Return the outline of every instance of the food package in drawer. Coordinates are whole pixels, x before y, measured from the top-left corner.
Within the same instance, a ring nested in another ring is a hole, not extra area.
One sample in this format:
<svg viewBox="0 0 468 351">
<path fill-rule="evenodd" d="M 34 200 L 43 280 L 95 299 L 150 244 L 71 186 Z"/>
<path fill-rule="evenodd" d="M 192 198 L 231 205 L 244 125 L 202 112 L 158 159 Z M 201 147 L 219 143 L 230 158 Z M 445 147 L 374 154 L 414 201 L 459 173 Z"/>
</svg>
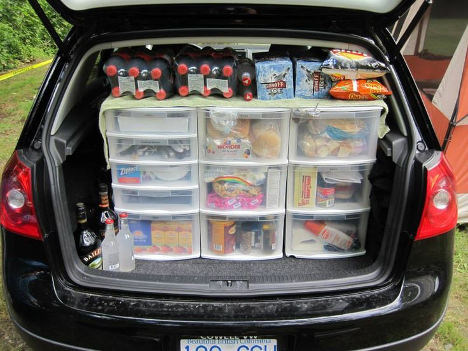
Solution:
<svg viewBox="0 0 468 351">
<path fill-rule="evenodd" d="M 278 108 L 265 109 L 255 108 L 209 108 L 199 110 L 199 131 L 200 159 L 207 160 L 241 161 L 262 162 L 278 162 L 287 160 L 287 143 L 289 132 L 289 122 L 290 110 Z"/>
<path fill-rule="evenodd" d="M 116 207 L 132 211 L 181 211 L 198 210 L 199 205 L 198 192 L 198 186 L 193 186 L 173 189 L 169 188 L 164 188 L 138 187 L 113 184 L 113 188 L 114 202 Z"/>
<path fill-rule="evenodd" d="M 142 214 L 137 212 L 130 212 L 117 208 L 116 212 L 127 212 L 130 230 L 133 234 L 134 238 L 134 253 L 136 259 L 155 260 L 175 260 L 195 258 L 200 256 L 200 243 L 199 216 L 198 212 L 163 215 Z"/>
<path fill-rule="evenodd" d="M 135 133 L 147 135 L 158 134 L 197 134 L 196 119 L 196 109 L 192 108 L 176 107 L 171 108 L 142 108 L 109 110 L 105 111 L 106 125 L 106 129 L 108 133 L 125 133 L 130 134 Z"/>
<path fill-rule="evenodd" d="M 244 216 L 240 217 L 234 216 L 214 215 L 201 213 L 201 219 L 202 247 L 201 257 L 224 260 L 261 260 L 279 258 L 283 257 L 283 236 L 284 214 L 265 215 L 253 216 Z"/>
<path fill-rule="evenodd" d="M 341 162 L 352 163 L 375 161 L 377 144 L 379 124 L 382 106 L 369 107 L 330 108 L 310 109 L 297 109 L 292 112 L 289 159 L 293 161 L 307 161 L 325 163 Z"/>
<path fill-rule="evenodd" d="M 317 212 L 338 213 L 360 210 L 369 208 L 369 196 L 371 187 L 368 176 L 374 164 L 368 163 L 369 164 L 330 166 L 316 166 L 304 164 L 290 164 L 288 170 L 288 209 L 293 210 L 307 210 Z"/>
<path fill-rule="evenodd" d="M 198 165 L 197 161 L 191 161 L 175 163 L 148 163 L 128 162 L 110 159 L 112 178 L 113 184 L 118 184 L 132 186 L 148 186 L 173 187 L 183 187 L 198 184 Z"/>
<path fill-rule="evenodd" d="M 368 217 L 368 211 L 336 215 L 299 213 L 288 211 L 286 222 L 285 251 L 287 256 L 292 256 L 298 258 L 333 258 L 359 256 L 365 254 L 365 245 Z"/>
<path fill-rule="evenodd" d="M 177 136 L 177 137 L 170 136 L 152 138 L 137 136 L 130 137 L 111 133 L 107 133 L 110 158 L 125 161 L 166 161 L 171 162 L 197 160 L 198 154 L 198 147 L 196 137 Z"/>
<path fill-rule="evenodd" d="M 200 164 L 201 208 L 208 211 L 222 212 L 227 211 L 246 211 L 250 212 L 255 211 L 265 212 L 266 211 L 276 211 L 285 207 L 286 169 L 286 165 L 275 165 L 247 166 L 231 165 L 227 166 L 212 164 Z"/>
</svg>

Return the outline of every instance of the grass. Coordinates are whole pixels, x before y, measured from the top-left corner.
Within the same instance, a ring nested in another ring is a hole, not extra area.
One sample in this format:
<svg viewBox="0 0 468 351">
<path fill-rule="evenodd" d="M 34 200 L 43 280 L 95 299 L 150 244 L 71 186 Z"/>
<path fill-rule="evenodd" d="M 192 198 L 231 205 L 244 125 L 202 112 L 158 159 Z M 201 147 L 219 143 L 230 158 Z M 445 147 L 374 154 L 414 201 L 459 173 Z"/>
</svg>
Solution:
<svg viewBox="0 0 468 351">
<path fill-rule="evenodd" d="M 424 48 L 430 53 L 438 55 L 449 56 L 453 55 L 466 27 L 468 24 L 468 19 L 430 19 L 428 26 Z"/>
<path fill-rule="evenodd" d="M 459 351 L 468 350 L 468 249 L 468 228 L 457 229 L 455 246 L 454 269 L 454 275 L 449 306 L 446 316 L 436 335 L 426 347 L 424 351 L 444 351 L 448 350 Z M 43 67 L 0 82 L 0 171 L 1 171 L 16 145 L 16 141 L 22 128 L 40 84 L 48 67 Z M 9 319 L 3 295 L 2 281 L 0 279 L 0 351 L 22 351 L 30 350 L 20 338 Z"/>
</svg>

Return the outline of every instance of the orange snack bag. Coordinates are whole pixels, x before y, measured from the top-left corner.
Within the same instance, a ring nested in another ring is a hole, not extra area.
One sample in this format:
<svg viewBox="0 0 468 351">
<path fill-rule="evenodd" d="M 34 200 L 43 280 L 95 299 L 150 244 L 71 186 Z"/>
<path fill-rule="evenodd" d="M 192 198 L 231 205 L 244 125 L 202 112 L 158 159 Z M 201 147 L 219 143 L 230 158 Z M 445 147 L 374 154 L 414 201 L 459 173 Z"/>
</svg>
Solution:
<svg viewBox="0 0 468 351">
<path fill-rule="evenodd" d="M 374 79 L 369 79 L 365 80 L 361 79 L 359 80 L 344 80 L 340 81 L 331 88 L 330 93 L 331 96 L 337 99 L 346 100 L 373 100 L 384 99 L 388 95 L 393 94 L 385 86 L 378 81 Z"/>
</svg>

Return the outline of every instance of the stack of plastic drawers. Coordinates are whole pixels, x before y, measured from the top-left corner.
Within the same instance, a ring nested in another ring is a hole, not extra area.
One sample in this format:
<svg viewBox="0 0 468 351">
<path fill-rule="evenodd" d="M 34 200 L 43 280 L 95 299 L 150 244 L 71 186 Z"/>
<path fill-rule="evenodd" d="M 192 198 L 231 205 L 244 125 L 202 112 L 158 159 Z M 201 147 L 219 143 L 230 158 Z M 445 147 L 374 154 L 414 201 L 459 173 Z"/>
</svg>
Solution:
<svg viewBox="0 0 468 351">
<path fill-rule="evenodd" d="M 301 109 L 292 111 L 289 152 L 286 233 L 285 251 L 287 256 L 302 258 L 325 258 L 348 257 L 365 254 L 366 229 L 370 206 L 369 202 L 370 186 L 368 176 L 375 160 L 381 107 Z"/>
<path fill-rule="evenodd" d="M 105 112 L 115 207 L 116 212 L 128 212 L 130 229 L 134 233 L 135 257 L 139 259 L 162 260 L 188 259 L 200 256 L 199 207 L 197 123 L 197 114 L 195 109 L 187 108 L 151 108 L 143 109 L 110 110 Z"/>
<path fill-rule="evenodd" d="M 205 108 L 198 112 L 200 156 L 200 194 L 201 256 L 205 258 L 229 260 L 261 260 L 283 257 L 283 231 L 285 208 L 285 197 L 290 110 L 285 109 L 227 108 Z"/>
</svg>

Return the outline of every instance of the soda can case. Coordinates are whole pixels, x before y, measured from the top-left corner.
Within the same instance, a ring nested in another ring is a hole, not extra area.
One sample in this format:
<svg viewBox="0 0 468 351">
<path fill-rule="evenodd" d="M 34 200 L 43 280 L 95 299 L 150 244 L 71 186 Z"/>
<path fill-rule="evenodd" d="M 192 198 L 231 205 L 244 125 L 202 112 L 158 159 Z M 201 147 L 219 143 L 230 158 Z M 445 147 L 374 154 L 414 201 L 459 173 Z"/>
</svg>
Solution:
<svg viewBox="0 0 468 351">
<path fill-rule="evenodd" d="M 206 97 L 212 95 L 221 95 L 229 99 L 237 93 L 238 80 L 237 79 L 237 68 L 238 62 L 237 55 L 233 49 L 227 48 L 220 50 L 215 50 L 208 47 L 202 50 L 192 47 L 181 50 L 175 59 L 174 63 L 176 87 L 180 96 L 187 96 L 191 94 L 198 94 Z"/>
<path fill-rule="evenodd" d="M 304 58 L 305 59 L 295 59 L 295 97 L 306 99 L 330 99 L 329 91 L 332 86 L 332 80 L 329 76 L 321 72 L 320 69 L 322 62 Z"/>
<path fill-rule="evenodd" d="M 270 215 L 263 215 L 259 214 L 251 216 L 221 215 L 206 214 L 202 212 L 200 217 L 201 233 L 201 257 L 205 258 L 223 260 L 234 260 L 241 261 L 274 259 L 283 257 L 283 238 L 284 212 Z"/>
<path fill-rule="evenodd" d="M 343 258 L 359 256 L 366 254 L 365 246 L 367 227 L 369 212 L 365 211 L 346 214 L 312 214 L 305 212 L 288 211 L 286 218 L 285 250 L 286 256 L 298 258 L 320 259 Z M 341 240 L 337 240 L 339 235 Z"/>
<path fill-rule="evenodd" d="M 159 100 L 163 100 L 173 95 L 175 90 L 174 85 L 174 75 L 172 67 L 172 60 L 171 56 L 163 52 L 154 52 L 147 49 L 139 49 L 129 61 L 129 75 L 134 77 L 136 86 L 135 89 L 134 97 L 138 99 L 146 97 L 155 97 Z"/>
<path fill-rule="evenodd" d="M 255 62 L 255 67 L 257 83 L 257 96 L 259 100 L 267 100 L 290 99 L 294 98 L 293 63 L 288 57 L 278 57 L 270 58 L 266 57 L 266 58 L 257 59 Z"/>
<path fill-rule="evenodd" d="M 112 96 L 117 97 L 128 95 L 134 95 L 136 91 L 136 87 L 135 78 L 129 74 L 129 62 L 133 55 L 133 51 L 129 48 L 121 48 L 114 52 L 105 63 L 103 67 L 104 72 L 108 78 L 111 86 L 111 92 Z"/>
<path fill-rule="evenodd" d="M 194 212 L 160 213 L 156 212 L 147 214 L 139 212 L 134 212 L 123 209 L 117 208 L 115 210 L 119 213 L 124 212 L 128 213 L 128 217 L 129 227 L 134 237 L 134 254 L 136 259 L 145 260 L 155 260 L 160 261 L 189 259 L 200 257 L 200 239 L 199 216 L 198 212 Z"/>
</svg>

